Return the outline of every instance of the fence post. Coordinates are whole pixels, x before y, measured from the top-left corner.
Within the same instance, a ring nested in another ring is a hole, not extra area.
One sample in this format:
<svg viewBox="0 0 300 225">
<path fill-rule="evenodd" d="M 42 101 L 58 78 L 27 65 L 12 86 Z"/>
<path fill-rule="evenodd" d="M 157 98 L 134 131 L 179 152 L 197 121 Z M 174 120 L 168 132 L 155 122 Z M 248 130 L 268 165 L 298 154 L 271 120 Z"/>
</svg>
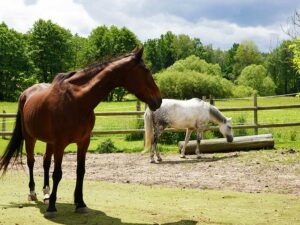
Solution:
<svg viewBox="0 0 300 225">
<path fill-rule="evenodd" d="M 2 122 L 2 132 L 5 132 L 6 130 L 6 119 L 5 115 L 3 115 Z M 6 139 L 6 138 L 5 134 L 2 134 L 2 139 Z M 3 110 L 3 114 L 6 114 L 6 112 L 7 111 Z"/>
<path fill-rule="evenodd" d="M 215 105 L 214 99 L 212 95 L 211 94 L 209 98 L 210 102 L 211 105 Z"/>
<path fill-rule="evenodd" d="M 141 104 L 139 98 L 136 103 L 136 111 L 141 111 Z"/>
<path fill-rule="evenodd" d="M 258 135 L 258 112 L 257 99 L 257 95 L 255 92 L 253 97 L 254 111 L 254 123 L 256 127 L 255 126 L 254 131 L 255 135 Z"/>
</svg>

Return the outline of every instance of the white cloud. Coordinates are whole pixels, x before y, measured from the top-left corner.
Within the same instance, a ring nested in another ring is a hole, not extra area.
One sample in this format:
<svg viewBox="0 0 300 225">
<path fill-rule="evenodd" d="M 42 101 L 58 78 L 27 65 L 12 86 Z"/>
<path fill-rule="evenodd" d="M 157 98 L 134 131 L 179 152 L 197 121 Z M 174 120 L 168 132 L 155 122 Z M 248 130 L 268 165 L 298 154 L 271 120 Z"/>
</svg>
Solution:
<svg viewBox="0 0 300 225">
<path fill-rule="evenodd" d="M 0 21 L 4 21 L 5 23 L 19 31 L 23 32 L 27 32 L 32 26 L 34 22 L 40 18 L 43 19 L 50 19 L 54 22 L 70 30 L 75 33 L 80 33 L 78 34 L 85 35 L 89 33 L 92 28 L 96 26 L 97 24 L 89 15 L 81 4 L 74 3 L 73 0 L 39 0 L 34 4 L 26 5 L 23 0 L 5 0 L 0 2 Z"/>
<path fill-rule="evenodd" d="M 99 1 L 91 0 L 85 1 L 77 0 L 83 3 L 76 3 L 75 0 L 39 0 L 34 4 L 26 5 L 23 0 L 5 0 L 0 2 L 0 19 L 6 23 L 11 27 L 23 32 L 27 31 L 38 18 L 50 19 L 62 26 L 69 29 L 74 33 L 78 33 L 86 37 L 92 29 L 102 24 L 109 25 L 126 26 L 137 35 L 140 40 L 144 41 L 150 38 L 156 38 L 167 31 L 171 31 L 176 34 L 184 33 L 194 37 L 200 38 L 203 43 L 208 44 L 212 43 L 215 48 L 227 49 L 231 47 L 234 42 L 239 42 L 246 39 L 250 39 L 256 42 L 261 50 L 268 51 L 270 42 L 278 39 L 281 40 L 287 37 L 282 30 L 279 23 L 268 27 L 258 26 L 241 26 L 237 24 L 219 20 L 212 20 L 201 18 L 195 21 L 190 21 L 174 14 L 156 11 L 152 13 L 149 10 L 144 4 L 147 0 L 105 0 Z M 133 9 L 129 6 L 136 5 Z M 139 13 L 133 13 L 138 10 Z"/>
</svg>

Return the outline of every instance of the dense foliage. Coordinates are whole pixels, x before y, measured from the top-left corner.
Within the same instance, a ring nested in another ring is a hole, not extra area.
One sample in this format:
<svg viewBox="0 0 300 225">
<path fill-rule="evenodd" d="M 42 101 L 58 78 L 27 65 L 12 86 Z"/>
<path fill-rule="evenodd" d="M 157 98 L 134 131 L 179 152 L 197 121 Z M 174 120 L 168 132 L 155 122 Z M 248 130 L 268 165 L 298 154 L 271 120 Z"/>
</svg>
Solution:
<svg viewBox="0 0 300 225">
<path fill-rule="evenodd" d="M 148 40 L 143 43 L 139 40 L 134 33 L 125 27 L 121 28 L 114 26 L 108 27 L 104 25 L 94 28 L 88 37 L 82 37 L 77 34 L 73 35 L 70 31 L 49 20 L 40 19 L 34 23 L 31 29 L 25 34 L 17 32 L 3 23 L 0 26 L 0 101 L 16 101 L 21 91 L 35 83 L 42 82 L 51 82 L 56 73 L 77 70 L 97 61 L 105 61 L 131 51 L 135 47 L 143 44 L 145 48 L 145 62 L 158 81 L 164 96 L 179 98 L 201 97 L 203 95 L 213 95 L 217 97 L 227 97 L 231 96 L 242 97 L 252 95 L 255 91 L 260 95 L 294 93 L 300 91 L 300 43 L 299 38 L 283 42 L 269 53 L 260 53 L 254 41 L 244 41 L 240 43 L 234 43 L 230 50 L 213 49 L 212 45 L 204 45 L 199 38 L 192 38 L 184 34 L 176 35 L 169 31 L 157 38 Z M 107 97 L 109 101 L 122 101 L 127 92 L 121 88 L 117 88 Z M 253 84 L 259 81 L 259 85 Z"/>
</svg>

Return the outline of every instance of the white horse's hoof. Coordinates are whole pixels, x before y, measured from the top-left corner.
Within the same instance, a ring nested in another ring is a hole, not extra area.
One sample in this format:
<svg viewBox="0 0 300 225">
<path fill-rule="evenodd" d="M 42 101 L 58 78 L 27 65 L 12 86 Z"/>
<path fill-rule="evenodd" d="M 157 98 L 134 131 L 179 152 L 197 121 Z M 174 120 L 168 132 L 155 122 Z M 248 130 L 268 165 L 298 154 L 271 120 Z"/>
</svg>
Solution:
<svg viewBox="0 0 300 225">
<path fill-rule="evenodd" d="M 45 204 L 49 204 L 50 195 L 49 194 L 45 194 L 43 199 L 44 203 Z"/>
<path fill-rule="evenodd" d="M 184 155 L 180 155 L 180 158 L 186 158 L 186 156 Z"/>
<path fill-rule="evenodd" d="M 28 201 L 37 201 L 37 197 L 36 193 L 30 193 L 28 196 Z"/>
<path fill-rule="evenodd" d="M 152 159 L 151 158 L 150 163 L 155 163 L 155 161 L 156 160 Z"/>
<path fill-rule="evenodd" d="M 52 212 L 48 212 L 48 211 L 44 214 L 45 218 L 52 219 L 50 218 L 55 218 L 57 214 L 57 212 L 56 211 Z"/>
<path fill-rule="evenodd" d="M 83 207 L 75 209 L 75 212 L 78 213 L 82 214 L 87 213 L 89 212 L 89 208 L 87 207 Z"/>
<path fill-rule="evenodd" d="M 162 162 L 162 158 L 158 158 L 157 160 L 158 162 Z"/>
</svg>

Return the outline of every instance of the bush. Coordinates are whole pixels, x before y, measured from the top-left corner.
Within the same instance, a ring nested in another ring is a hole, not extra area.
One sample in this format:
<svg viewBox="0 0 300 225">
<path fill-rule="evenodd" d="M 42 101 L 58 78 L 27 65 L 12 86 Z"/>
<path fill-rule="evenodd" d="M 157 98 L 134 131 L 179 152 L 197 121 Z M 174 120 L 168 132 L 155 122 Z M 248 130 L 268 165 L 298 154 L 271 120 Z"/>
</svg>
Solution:
<svg viewBox="0 0 300 225">
<path fill-rule="evenodd" d="M 203 96 L 207 96 L 212 95 L 216 97 L 231 97 L 234 86 L 231 82 L 219 76 L 214 76 L 197 72 L 191 70 L 183 72 L 166 70 L 167 71 L 157 74 L 157 79 L 160 90 L 163 98 L 188 99 L 196 97 L 201 98 Z"/>
<path fill-rule="evenodd" d="M 119 152 L 121 151 L 118 151 L 116 147 L 114 145 L 111 139 L 107 139 L 100 144 L 98 146 L 95 152 L 98 153 L 102 154 L 104 153 L 108 153 Z"/>
<path fill-rule="evenodd" d="M 252 88 L 248 86 L 241 85 L 237 85 L 233 90 L 233 97 L 237 98 L 246 97 L 252 96 L 256 91 Z"/>
<path fill-rule="evenodd" d="M 185 132 L 163 132 L 159 139 L 159 143 L 166 144 L 176 144 L 180 141 L 184 141 L 185 139 Z M 195 139 L 196 139 L 196 132 L 193 132 L 191 135 L 190 140 Z"/>
<path fill-rule="evenodd" d="M 241 73 L 241 74 L 238 79 L 238 84 L 251 87 L 255 90 L 257 90 L 258 94 L 263 96 L 270 95 L 274 95 L 275 93 L 276 86 L 273 80 L 268 76 L 267 71 L 262 65 L 257 65 L 253 64 L 244 68 Z"/>
</svg>

